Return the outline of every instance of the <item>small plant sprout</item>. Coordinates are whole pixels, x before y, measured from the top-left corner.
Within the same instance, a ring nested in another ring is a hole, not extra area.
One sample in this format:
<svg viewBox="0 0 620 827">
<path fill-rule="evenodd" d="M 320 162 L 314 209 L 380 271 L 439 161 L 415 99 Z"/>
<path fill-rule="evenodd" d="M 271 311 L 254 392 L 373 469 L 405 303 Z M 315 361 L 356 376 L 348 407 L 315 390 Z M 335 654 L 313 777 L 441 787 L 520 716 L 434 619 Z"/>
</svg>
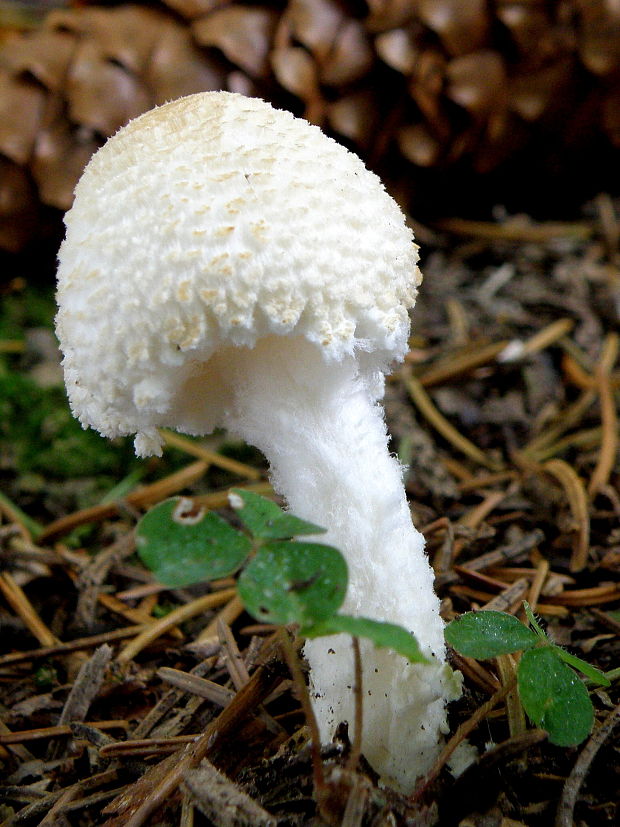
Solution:
<svg viewBox="0 0 620 827">
<path fill-rule="evenodd" d="M 160 582 L 171 587 L 181 587 L 230 575 L 242 569 L 238 582 L 238 592 L 247 611 L 258 621 L 281 625 L 296 624 L 304 637 L 309 638 L 345 633 L 370 640 L 375 646 L 393 649 L 412 663 L 428 663 L 413 635 L 397 625 L 357 616 L 353 617 L 340 612 L 346 594 L 348 578 L 347 565 L 341 553 L 331 546 L 298 539 L 308 535 L 325 534 L 325 529 L 285 512 L 275 503 L 253 492 L 240 489 L 231 491 L 229 500 L 245 530 L 238 531 L 216 514 L 194 507 L 192 499 L 177 497 L 164 501 L 153 508 L 140 520 L 136 528 L 136 539 L 139 556 Z"/>
<path fill-rule="evenodd" d="M 465 613 L 447 625 L 445 632 L 447 642 L 460 653 L 470 658 L 485 659 L 522 651 L 517 670 L 517 684 L 520 700 L 527 715 L 535 725 L 547 731 L 551 742 L 560 746 L 571 746 L 581 743 L 591 731 L 594 720 L 593 706 L 584 683 L 575 672 L 579 672 L 594 683 L 603 686 L 610 686 L 610 681 L 605 674 L 581 659 L 570 654 L 552 642 L 540 626 L 529 605 L 525 601 L 524 608 L 530 626 L 525 625 L 512 615 L 494 611 L 483 611 Z"/>
<path fill-rule="evenodd" d="M 261 450 L 269 462 L 272 483 L 294 513 L 326 527 L 325 542 L 342 550 L 350 574 L 343 611 L 403 626 L 416 637 L 428 662 L 412 664 L 400 654 L 363 643 L 364 687 L 363 752 L 385 779 L 409 790 L 434 760 L 445 724 L 445 703 L 459 693 L 458 683 L 445 663 L 443 628 L 423 539 L 412 523 L 399 463 L 390 454 L 381 400 L 385 374 L 408 351 L 409 316 L 420 280 L 414 239 L 397 204 L 359 158 L 309 124 L 258 100 L 224 92 L 207 92 L 177 100 L 142 115 L 110 139 L 92 158 L 76 188 L 75 204 L 66 216 L 67 234 L 59 252 L 57 324 L 70 403 L 81 423 L 111 437 L 136 433 L 135 450 L 142 456 L 162 453 L 161 425 L 199 436 L 222 426 Z M 340 721 L 354 726 L 353 656 L 347 635 L 310 640 L 306 647 L 314 706 L 323 740 L 329 740 Z"/>
</svg>

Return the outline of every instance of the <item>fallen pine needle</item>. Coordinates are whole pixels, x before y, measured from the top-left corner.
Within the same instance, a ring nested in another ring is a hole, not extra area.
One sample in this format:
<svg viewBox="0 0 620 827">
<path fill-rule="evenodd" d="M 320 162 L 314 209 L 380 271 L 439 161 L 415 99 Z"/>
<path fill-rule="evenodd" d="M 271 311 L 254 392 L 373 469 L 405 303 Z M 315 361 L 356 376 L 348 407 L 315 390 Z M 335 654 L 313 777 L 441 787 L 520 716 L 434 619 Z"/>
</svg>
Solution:
<svg viewBox="0 0 620 827">
<path fill-rule="evenodd" d="M 145 629 L 118 654 L 117 659 L 118 663 L 126 663 L 130 661 L 143 649 L 167 631 L 192 617 L 229 601 L 236 595 L 236 588 L 230 588 L 208 594 L 174 610 Z"/>
<path fill-rule="evenodd" d="M 200 460 L 169 476 L 150 485 L 141 487 L 119 502 L 104 503 L 74 512 L 58 519 L 46 526 L 38 539 L 42 542 L 70 532 L 77 527 L 88 523 L 99 522 L 119 513 L 123 502 L 135 508 L 141 508 L 151 505 L 176 493 L 194 483 L 203 476 L 209 466 L 207 462 Z"/>
<path fill-rule="evenodd" d="M 0 516 L 4 516 L 11 522 L 18 526 L 20 533 L 26 542 L 32 542 L 32 539 L 38 539 L 42 533 L 43 527 L 26 514 L 0 491 Z"/>
<path fill-rule="evenodd" d="M 33 635 L 43 646 L 54 646 L 60 642 L 43 622 L 21 588 L 16 582 L 9 571 L 0 574 L 0 590 L 5 598 Z"/>
<path fill-rule="evenodd" d="M 0 666 L 12 665 L 33 660 L 95 647 L 101 644 L 130 637 L 134 637 L 145 629 L 148 625 L 142 624 L 120 629 L 53 645 L 30 650 L 9 653 L 0 657 Z"/>
<path fill-rule="evenodd" d="M 169 736 L 164 738 L 142 739 L 134 739 L 105 745 L 99 749 L 99 754 L 102 758 L 111 759 L 125 758 L 165 753 L 173 751 L 178 751 L 179 747 L 191 743 L 199 738 L 200 734 L 191 735 Z"/>
<path fill-rule="evenodd" d="M 618 355 L 620 339 L 617 334 L 609 334 L 603 345 L 602 354 L 596 372 L 596 377 L 601 409 L 601 424 L 602 432 L 600 449 L 597 463 L 589 482 L 588 493 L 591 498 L 595 497 L 598 493 L 608 482 L 614 467 L 618 450 L 618 418 L 610 373 Z"/>
<path fill-rule="evenodd" d="M 583 368 L 575 358 L 569 353 L 565 353 L 562 359 L 562 369 L 568 381 L 583 390 L 590 389 L 596 389 L 598 386 L 597 378 Z M 610 383 L 612 388 L 616 389 L 620 388 L 620 376 L 618 373 L 610 374 Z"/>
<path fill-rule="evenodd" d="M 408 375 L 403 379 L 412 400 L 418 409 L 432 426 L 449 442 L 458 450 L 476 462 L 493 471 L 501 471 L 501 465 L 489 457 L 456 429 L 437 409 L 417 378 L 412 375 Z"/>
<path fill-rule="evenodd" d="M 461 655 L 455 649 L 451 653 L 451 661 L 454 666 L 488 694 L 491 695 L 499 689 L 501 685 L 496 676 L 485 668 L 478 660 Z"/>
<path fill-rule="evenodd" d="M 211 465 L 218 467 L 248 479 L 259 480 L 262 476 L 262 472 L 254 467 L 225 456 L 209 449 L 200 444 L 173 432 L 166 430 L 160 430 L 160 434 L 167 444 L 207 462 Z"/>
<path fill-rule="evenodd" d="M 497 362 L 515 362 L 533 354 L 540 352 L 564 337 L 574 327 L 574 320 L 567 318 L 556 320 L 526 340 L 516 339 L 511 340 L 497 358 Z"/>
<path fill-rule="evenodd" d="M 594 449 L 600 445 L 602 434 L 602 430 L 600 426 L 585 429 L 566 436 L 537 453 L 535 459 L 542 462 L 563 453 L 573 448 L 580 448 L 584 450 Z"/>
<path fill-rule="evenodd" d="M 73 736 L 73 731 L 69 725 L 59 725 L 29 730 L 14 731 L 8 734 L 0 734 L 0 745 L 16 744 L 35 740 L 39 740 L 61 736 Z M 129 726 L 128 720 L 109 720 L 103 721 L 87 722 L 89 727 L 95 728 L 103 731 L 111 729 L 120 729 L 127 730 Z"/>
<path fill-rule="evenodd" d="M 536 567 L 535 574 L 529 589 L 527 600 L 533 611 L 535 612 L 542 589 L 549 573 L 550 568 L 549 563 L 546 559 L 542 558 L 538 563 Z"/>
<path fill-rule="evenodd" d="M 494 241 L 498 240 L 520 242 L 544 243 L 556 238 L 569 238 L 577 240 L 587 240 L 594 234 L 594 227 L 591 223 L 580 222 L 556 222 L 552 221 L 537 223 L 530 221 L 525 222 L 518 216 L 502 223 L 498 223 L 455 218 L 442 219 L 434 224 L 437 229 L 446 232 Z"/>
<path fill-rule="evenodd" d="M 273 489 L 270 483 L 266 481 L 232 486 L 227 489 L 193 497 L 194 502 L 199 506 L 209 509 L 223 508 L 229 505 L 229 496 L 231 488 L 238 488 L 244 490 L 251 491 L 268 497 L 274 494 Z"/>
<path fill-rule="evenodd" d="M 557 595 L 551 595 L 545 598 L 548 602 L 565 606 L 572 606 L 576 607 L 581 606 L 587 607 L 616 601 L 620 599 L 620 583 L 609 583 L 611 584 L 578 590 L 567 590 Z"/>
<path fill-rule="evenodd" d="M 508 345 L 508 341 L 502 341 L 480 346 L 470 343 L 464 350 L 452 354 L 446 358 L 442 358 L 418 375 L 419 382 L 425 387 L 430 387 L 467 374 L 480 367 L 493 362 L 497 357 Z"/>
<path fill-rule="evenodd" d="M 457 488 L 463 493 L 474 491 L 502 483 L 512 481 L 518 478 L 517 472 L 513 471 L 504 471 L 489 474 L 464 480 L 457 483 Z"/>
<path fill-rule="evenodd" d="M 587 563 L 590 539 L 590 520 L 587 494 L 583 482 L 572 467 L 562 459 L 552 459 L 542 464 L 542 470 L 551 475 L 561 484 L 566 494 L 568 502 L 575 525 L 573 548 L 570 563 L 570 571 L 575 572 L 581 571 Z"/>
<path fill-rule="evenodd" d="M 105 608 L 112 612 L 120 615 L 130 622 L 147 627 L 157 622 L 158 619 L 142 608 L 133 608 L 128 606 L 115 596 L 104 592 L 98 594 L 97 599 Z M 181 640 L 184 637 L 181 631 L 173 628 L 170 631 L 171 636 Z"/>
<path fill-rule="evenodd" d="M 512 486 L 505 491 L 492 491 L 488 493 L 480 503 L 460 517 L 456 524 L 469 528 L 477 528 L 492 512 L 497 506 L 513 492 Z M 453 561 L 455 561 L 467 543 L 464 539 L 460 538 L 455 541 L 453 551 Z"/>
<path fill-rule="evenodd" d="M 217 637 L 218 627 L 221 622 L 230 625 L 243 613 L 244 607 L 239 597 L 235 594 L 231 601 L 221 610 L 199 634 L 196 639 L 197 642 L 202 642 Z"/>
<path fill-rule="evenodd" d="M 596 393 L 592 388 L 584 391 L 574 403 L 561 411 L 554 426 L 535 437 L 520 452 L 530 458 L 540 460 L 552 455 L 558 451 L 553 451 L 545 456 L 538 455 L 548 450 L 550 445 L 556 444 L 565 432 L 580 423 L 596 398 Z"/>
</svg>

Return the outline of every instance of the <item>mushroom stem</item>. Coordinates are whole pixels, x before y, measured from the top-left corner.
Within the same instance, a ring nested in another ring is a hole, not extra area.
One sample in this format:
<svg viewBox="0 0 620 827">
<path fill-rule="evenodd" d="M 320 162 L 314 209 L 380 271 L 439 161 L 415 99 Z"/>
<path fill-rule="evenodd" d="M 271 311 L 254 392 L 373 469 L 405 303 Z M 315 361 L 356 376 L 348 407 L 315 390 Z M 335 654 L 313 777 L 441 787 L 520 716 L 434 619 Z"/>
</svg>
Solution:
<svg viewBox="0 0 620 827">
<path fill-rule="evenodd" d="M 444 662 L 443 625 L 421 534 L 413 527 L 404 489 L 400 464 L 389 454 L 383 412 L 377 401 L 383 390 L 383 375 L 364 366 L 365 354 L 347 356 L 337 361 L 328 361 L 319 348 L 300 337 L 285 339 L 273 335 L 257 343 L 254 349 L 230 348 L 211 359 L 210 370 L 216 369 L 228 392 L 224 422 L 229 429 L 263 451 L 269 462 L 273 484 L 294 513 L 329 529 L 320 539 L 341 549 L 349 567 L 349 587 L 343 611 L 402 625 L 415 634 L 424 653 L 433 658 L 430 665 L 413 665 L 391 651 L 377 649 L 362 641 L 364 709 L 362 750 L 370 763 L 388 780 L 407 791 L 432 762 L 437 750 L 439 730 L 445 729 L 445 702 L 455 691 Z M 342 635 L 308 641 L 304 651 L 309 662 L 311 686 L 322 739 L 329 740 L 341 720 L 354 727 L 354 665 L 349 638 Z"/>
</svg>

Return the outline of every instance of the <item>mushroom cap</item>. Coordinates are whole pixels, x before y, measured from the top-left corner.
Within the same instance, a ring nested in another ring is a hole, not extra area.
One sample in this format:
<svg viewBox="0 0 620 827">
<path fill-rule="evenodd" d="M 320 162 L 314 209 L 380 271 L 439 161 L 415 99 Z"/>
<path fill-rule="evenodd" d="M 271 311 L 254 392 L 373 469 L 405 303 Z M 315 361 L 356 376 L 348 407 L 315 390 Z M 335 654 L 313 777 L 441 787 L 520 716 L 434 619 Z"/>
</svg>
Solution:
<svg viewBox="0 0 620 827">
<path fill-rule="evenodd" d="M 398 206 L 360 159 L 309 123 L 262 101 L 226 92 L 205 92 L 182 98 L 145 113 L 120 130 L 92 157 L 76 188 L 74 205 L 66 215 L 66 237 L 59 251 L 57 331 L 64 357 L 65 379 L 73 412 L 82 423 L 109 437 L 137 433 L 136 450 L 143 455 L 160 452 L 156 426 L 185 427 L 179 420 L 178 395 L 191 377 L 201 372 L 211 356 L 223 346 L 250 347 L 266 336 L 303 336 L 318 346 L 329 361 L 357 352 L 374 369 L 383 371 L 406 352 L 409 329 L 408 308 L 413 306 L 420 278 L 413 236 Z"/>
</svg>

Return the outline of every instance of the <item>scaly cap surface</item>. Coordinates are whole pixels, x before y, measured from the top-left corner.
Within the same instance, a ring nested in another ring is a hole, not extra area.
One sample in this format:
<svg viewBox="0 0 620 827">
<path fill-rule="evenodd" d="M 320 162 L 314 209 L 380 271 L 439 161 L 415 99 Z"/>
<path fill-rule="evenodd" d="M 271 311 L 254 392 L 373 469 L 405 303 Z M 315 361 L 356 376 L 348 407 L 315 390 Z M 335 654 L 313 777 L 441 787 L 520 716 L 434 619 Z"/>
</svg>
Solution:
<svg viewBox="0 0 620 827">
<path fill-rule="evenodd" d="M 306 122 L 261 101 L 223 92 L 206 92 L 180 99 L 144 114 L 119 131 L 92 158 L 76 188 L 75 204 L 66 216 L 67 234 L 59 252 L 57 332 L 64 355 L 65 378 L 72 410 L 82 423 L 109 437 L 137 433 L 136 448 L 142 455 L 158 452 L 157 426 L 179 427 L 178 395 L 220 346 L 249 346 L 268 334 L 304 336 L 322 350 L 327 360 L 355 352 L 374 354 L 372 364 L 381 370 L 406 352 L 409 327 L 408 310 L 414 304 L 418 282 L 417 249 L 400 209 L 359 158 Z"/>
</svg>

